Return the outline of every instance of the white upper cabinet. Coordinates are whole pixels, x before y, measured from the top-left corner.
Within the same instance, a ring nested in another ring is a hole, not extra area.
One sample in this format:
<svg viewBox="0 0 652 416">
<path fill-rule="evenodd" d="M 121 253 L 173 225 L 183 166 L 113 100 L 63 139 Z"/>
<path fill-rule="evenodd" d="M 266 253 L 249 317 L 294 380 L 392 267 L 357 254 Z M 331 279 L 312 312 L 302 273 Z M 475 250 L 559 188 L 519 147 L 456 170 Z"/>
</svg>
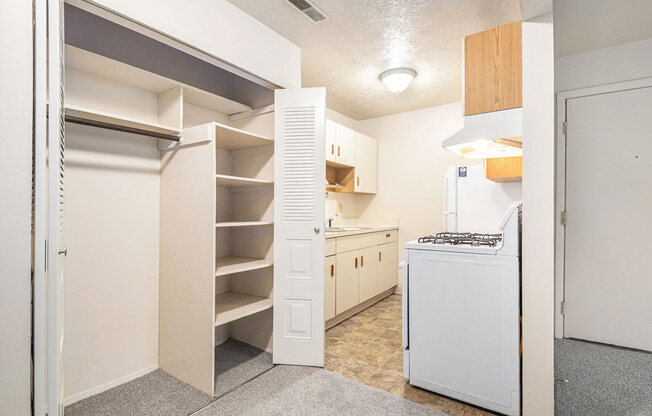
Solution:
<svg viewBox="0 0 652 416">
<path fill-rule="evenodd" d="M 378 150 L 377 139 L 355 132 L 355 175 L 354 192 L 359 193 L 377 193 L 378 169 Z"/>
<path fill-rule="evenodd" d="M 328 161 L 337 162 L 336 144 L 336 140 L 337 124 L 330 120 L 326 120 L 325 125 L 325 148 L 326 160 Z"/>
<path fill-rule="evenodd" d="M 350 128 L 340 125 L 336 125 L 336 144 L 335 148 L 336 158 L 337 163 L 354 166 L 356 160 L 356 132 Z"/>
</svg>

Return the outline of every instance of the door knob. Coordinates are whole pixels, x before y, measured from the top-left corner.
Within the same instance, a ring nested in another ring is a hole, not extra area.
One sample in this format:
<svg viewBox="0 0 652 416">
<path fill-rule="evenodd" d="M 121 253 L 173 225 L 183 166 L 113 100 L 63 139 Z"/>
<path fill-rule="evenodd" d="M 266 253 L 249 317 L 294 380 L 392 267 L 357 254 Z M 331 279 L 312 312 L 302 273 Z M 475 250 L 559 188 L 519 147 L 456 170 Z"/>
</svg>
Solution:
<svg viewBox="0 0 652 416">
<path fill-rule="evenodd" d="M 318 233 L 319 235 L 320 229 L 319 227 L 315 227 L 314 230 L 314 231 L 317 235 Z"/>
<path fill-rule="evenodd" d="M 67 257 L 67 248 L 62 249 L 58 250 L 58 253 L 59 255 L 62 254 L 65 256 L 63 257 Z"/>
</svg>

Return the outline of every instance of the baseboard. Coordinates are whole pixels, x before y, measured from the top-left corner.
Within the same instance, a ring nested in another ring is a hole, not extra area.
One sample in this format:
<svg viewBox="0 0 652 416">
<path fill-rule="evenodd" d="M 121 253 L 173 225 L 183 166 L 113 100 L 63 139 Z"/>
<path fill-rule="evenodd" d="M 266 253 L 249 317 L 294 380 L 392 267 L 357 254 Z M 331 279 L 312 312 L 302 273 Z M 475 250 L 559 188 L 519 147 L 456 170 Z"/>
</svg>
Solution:
<svg viewBox="0 0 652 416">
<path fill-rule="evenodd" d="M 64 406 L 67 406 L 71 404 L 103 392 L 117 386 L 138 378 L 158 369 L 159 367 L 158 363 L 110 381 L 106 383 L 64 398 Z"/>
<path fill-rule="evenodd" d="M 396 286 L 389 289 L 347 310 L 326 321 L 325 325 L 325 329 L 327 330 L 336 325 L 367 308 L 371 306 L 394 293 Z"/>
</svg>

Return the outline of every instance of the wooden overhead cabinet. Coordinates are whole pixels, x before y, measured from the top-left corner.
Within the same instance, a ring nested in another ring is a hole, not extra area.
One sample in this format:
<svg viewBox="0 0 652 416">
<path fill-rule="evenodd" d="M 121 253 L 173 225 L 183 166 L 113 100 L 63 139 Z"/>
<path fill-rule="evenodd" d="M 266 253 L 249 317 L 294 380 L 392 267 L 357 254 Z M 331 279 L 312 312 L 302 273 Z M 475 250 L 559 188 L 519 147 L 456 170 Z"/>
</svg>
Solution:
<svg viewBox="0 0 652 416">
<path fill-rule="evenodd" d="M 492 158 L 484 160 L 486 178 L 498 183 L 517 182 L 522 181 L 522 157 L 508 157 L 504 158 Z"/>
<path fill-rule="evenodd" d="M 522 107 L 522 42 L 521 21 L 500 26 L 465 37 L 465 116 L 514 108 Z"/>
</svg>

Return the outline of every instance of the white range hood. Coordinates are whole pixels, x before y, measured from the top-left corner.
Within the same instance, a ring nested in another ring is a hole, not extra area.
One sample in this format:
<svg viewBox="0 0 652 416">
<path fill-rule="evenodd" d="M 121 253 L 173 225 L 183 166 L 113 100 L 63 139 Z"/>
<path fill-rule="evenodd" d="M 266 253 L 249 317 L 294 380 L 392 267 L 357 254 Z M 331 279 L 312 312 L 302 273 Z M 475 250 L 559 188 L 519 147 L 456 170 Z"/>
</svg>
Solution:
<svg viewBox="0 0 652 416">
<path fill-rule="evenodd" d="M 464 117 L 464 128 L 442 142 L 443 147 L 462 157 L 469 159 L 478 159 L 522 156 L 522 144 L 523 116 L 522 107 L 511 109 L 474 115 Z"/>
</svg>

